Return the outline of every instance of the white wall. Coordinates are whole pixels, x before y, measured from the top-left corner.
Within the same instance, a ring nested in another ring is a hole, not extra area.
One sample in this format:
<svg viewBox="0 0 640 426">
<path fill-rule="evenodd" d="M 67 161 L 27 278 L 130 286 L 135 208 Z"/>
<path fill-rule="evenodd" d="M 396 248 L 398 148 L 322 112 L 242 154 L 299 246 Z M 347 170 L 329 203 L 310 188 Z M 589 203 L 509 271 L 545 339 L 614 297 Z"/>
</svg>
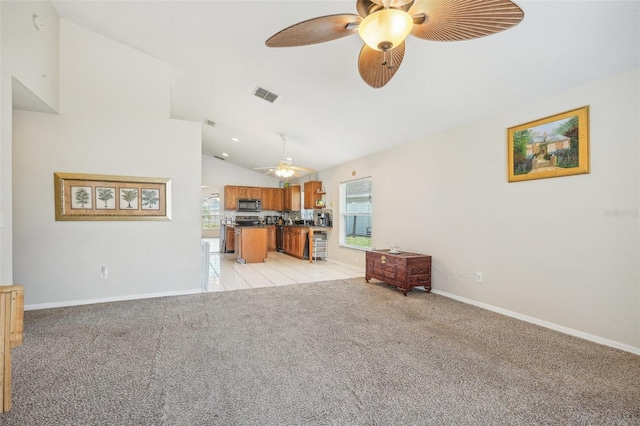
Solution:
<svg viewBox="0 0 640 426">
<path fill-rule="evenodd" d="M 279 180 L 261 173 L 239 167 L 225 161 L 203 155 L 202 158 L 202 185 L 220 188 L 221 202 L 224 203 L 224 186 L 243 186 L 266 187 L 278 187 Z"/>
<path fill-rule="evenodd" d="M 373 246 L 384 248 L 395 242 L 401 249 L 431 254 L 434 262 L 433 287 L 437 290 L 635 348 L 640 348 L 639 204 L 640 72 L 636 69 L 560 93 L 554 94 L 448 132 L 319 173 L 326 188 L 328 205 L 336 209 L 339 183 L 357 177 L 373 176 L 374 194 Z M 585 105 L 590 105 L 591 174 L 514 183 L 507 183 L 507 128 Z M 364 253 L 338 247 L 338 232 L 332 232 L 329 250 L 332 258 L 364 267 Z M 606 210 L 632 211 L 625 217 L 607 217 Z M 475 271 L 484 272 L 484 283 L 475 283 Z"/>
<path fill-rule="evenodd" d="M 11 192 L 12 182 L 12 91 L 17 88 L 19 94 L 26 96 L 42 110 L 55 111 L 59 104 L 59 87 L 58 83 L 59 73 L 59 19 L 52 5 L 47 2 L 34 2 L 5 1 L 0 3 L 2 42 L 0 46 L 1 60 L 0 85 L 0 212 L 3 224 L 0 228 L 0 284 L 13 284 L 12 226 L 13 222 Z M 38 31 L 33 24 L 33 14 L 39 15 L 45 26 L 43 31 Z"/>
<path fill-rule="evenodd" d="M 2 3 L 3 12 L 2 31 L 5 35 L 2 54 L 10 68 L 11 75 L 49 106 L 51 112 L 58 110 L 59 104 L 59 18 L 56 11 L 49 2 L 29 1 L 9 1 Z M 36 29 L 33 20 L 33 15 L 37 15 L 43 24 L 42 32 Z"/>
<path fill-rule="evenodd" d="M 32 307 L 39 307 L 162 294 L 200 291 L 200 232 L 201 124 L 168 119 L 170 70 L 167 64 L 63 20 L 61 24 L 61 116 L 14 110 L 13 146 L 14 281 L 25 286 L 25 303 Z M 118 221 L 56 222 L 54 217 L 53 172 L 88 173 L 171 178 L 172 182 L 172 221 Z M 108 279 L 100 279 L 100 266 L 108 266 Z M 120 69 L 102 68 L 107 64 L 120 64 Z"/>
</svg>

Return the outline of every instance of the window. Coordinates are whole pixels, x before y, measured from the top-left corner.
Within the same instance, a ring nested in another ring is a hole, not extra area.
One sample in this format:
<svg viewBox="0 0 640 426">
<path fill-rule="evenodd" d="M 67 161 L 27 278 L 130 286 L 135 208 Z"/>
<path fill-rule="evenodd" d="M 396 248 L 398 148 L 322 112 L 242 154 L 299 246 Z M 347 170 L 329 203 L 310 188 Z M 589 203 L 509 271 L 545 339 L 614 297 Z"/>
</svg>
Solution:
<svg viewBox="0 0 640 426">
<path fill-rule="evenodd" d="M 218 229 L 220 226 L 220 200 L 219 195 L 207 198 L 203 200 L 202 215 L 202 229 Z"/>
<path fill-rule="evenodd" d="M 342 183 L 340 186 L 341 212 L 340 243 L 344 246 L 359 249 L 370 249 L 372 245 L 371 243 L 372 229 L 372 178 L 366 178 Z"/>
</svg>

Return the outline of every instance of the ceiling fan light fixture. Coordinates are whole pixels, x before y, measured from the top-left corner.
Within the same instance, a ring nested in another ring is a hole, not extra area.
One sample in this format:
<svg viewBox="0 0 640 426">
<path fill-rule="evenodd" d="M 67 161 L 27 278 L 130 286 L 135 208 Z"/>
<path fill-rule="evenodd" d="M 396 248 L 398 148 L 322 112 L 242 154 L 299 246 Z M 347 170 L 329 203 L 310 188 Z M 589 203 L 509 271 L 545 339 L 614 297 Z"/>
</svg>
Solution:
<svg viewBox="0 0 640 426">
<path fill-rule="evenodd" d="M 287 178 L 291 177 L 294 173 L 294 170 L 289 165 L 285 164 L 279 164 L 277 168 L 274 172 L 278 177 L 283 178 Z"/>
<path fill-rule="evenodd" d="M 413 18 L 406 11 L 395 9 L 383 9 L 369 15 L 360 23 L 359 30 L 359 35 L 367 45 L 373 49 L 380 51 L 387 51 L 401 44 L 406 38 L 413 28 Z"/>
</svg>

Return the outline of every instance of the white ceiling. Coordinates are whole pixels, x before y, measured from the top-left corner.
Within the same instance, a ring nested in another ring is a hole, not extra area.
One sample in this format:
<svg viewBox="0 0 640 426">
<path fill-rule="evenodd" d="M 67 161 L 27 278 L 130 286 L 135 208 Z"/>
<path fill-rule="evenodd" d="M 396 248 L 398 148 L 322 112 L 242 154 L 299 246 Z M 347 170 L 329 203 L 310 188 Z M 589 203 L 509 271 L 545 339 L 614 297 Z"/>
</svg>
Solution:
<svg viewBox="0 0 640 426">
<path fill-rule="evenodd" d="M 287 153 L 296 165 L 321 170 L 401 144 L 415 141 L 576 85 L 640 65 L 640 1 L 516 1 L 526 15 L 520 25 L 495 35 L 465 42 L 431 42 L 408 36 L 404 61 L 393 79 L 382 89 L 372 89 L 359 78 L 356 59 L 363 44 L 358 35 L 311 46 L 273 49 L 265 46 L 265 40 L 283 28 L 303 20 L 328 14 L 356 13 L 355 1 L 261 1 L 52 1 L 61 17 L 163 60 L 173 66 L 172 97 L 172 118 L 203 122 L 207 119 L 217 122 L 214 128 L 203 124 L 203 154 L 214 156 L 229 153 L 228 162 L 247 168 L 275 165 L 283 156 L 282 132 L 288 136 Z M 280 96 L 273 105 L 252 95 L 258 85 Z"/>
</svg>

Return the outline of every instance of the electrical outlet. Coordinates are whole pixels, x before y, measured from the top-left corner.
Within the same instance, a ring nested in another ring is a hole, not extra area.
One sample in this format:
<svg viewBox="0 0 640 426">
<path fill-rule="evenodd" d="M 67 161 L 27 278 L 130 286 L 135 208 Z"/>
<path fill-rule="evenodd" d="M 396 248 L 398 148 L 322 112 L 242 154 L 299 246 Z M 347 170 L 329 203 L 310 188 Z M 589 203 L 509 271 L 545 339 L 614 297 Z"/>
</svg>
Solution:
<svg viewBox="0 0 640 426">
<path fill-rule="evenodd" d="M 483 277 L 482 272 L 476 272 L 476 282 L 478 283 L 482 283 L 483 279 Z"/>
<path fill-rule="evenodd" d="M 103 278 L 103 279 L 108 277 L 108 270 L 106 266 L 102 266 L 101 269 L 101 278 Z"/>
</svg>

